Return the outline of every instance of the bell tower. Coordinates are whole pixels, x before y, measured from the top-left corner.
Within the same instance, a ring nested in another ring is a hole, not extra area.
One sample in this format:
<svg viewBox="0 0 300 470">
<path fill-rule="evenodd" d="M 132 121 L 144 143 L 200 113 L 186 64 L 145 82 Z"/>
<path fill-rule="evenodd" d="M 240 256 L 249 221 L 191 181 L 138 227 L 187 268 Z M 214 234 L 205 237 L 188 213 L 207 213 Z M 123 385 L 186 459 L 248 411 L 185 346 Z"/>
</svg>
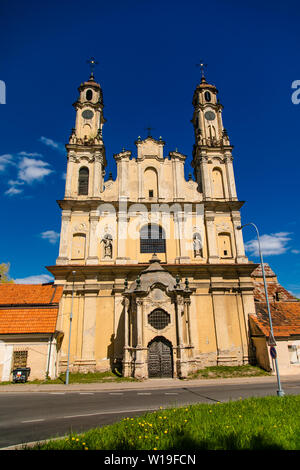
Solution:
<svg viewBox="0 0 300 470">
<path fill-rule="evenodd" d="M 105 171 L 106 162 L 105 149 L 103 141 L 102 132 L 103 125 L 106 121 L 103 115 L 103 96 L 100 84 L 95 81 L 92 69 L 89 80 L 81 84 L 78 89 L 79 93 L 78 99 L 73 105 L 76 111 L 75 127 L 73 128 L 66 148 L 68 153 L 67 158 L 67 172 L 65 194 L 65 198 L 75 198 L 84 196 L 93 197 L 100 197 L 103 190 L 103 178 Z M 95 63 L 93 58 L 90 62 Z"/>
<path fill-rule="evenodd" d="M 105 122 L 103 114 L 103 96 L 100 84 L 95 81 L 93 69 L 96 62 L 93 58 L 89 61 L 91 68 L 90 79 L 81 84 L 78 89 L 79 95 L 77 100 L 73 105 L 76 111 L 75 127 L 73 128 L 66 147 L 67 153 L 67 169 L 64 199 L 57 201 L 62 211 L 62 219 L 59 255 L 56 261 L 57 265 L 70 264 L 98 264 L 96 229 L 99 218 L 97 210 L 99 203 L 103 198 L 105 168 L 107 163 L 102 134 L 102 129 Z"/>
<path fill-rule="evenodd" d="M 204 210 L 209 254 L 208 263 L 230 263 L 234 260 L 238 263 L 247 263 L 242 235 L 237 228 L 241 223 L 240 209 L 244 202 L 238 200 L 233 167 L 232 147 L 226 130 L 223 125 L 222 115 L 223 107 L 218 98 L 218 91 L 215 86 L 207 82 L 204 73 L 204 63 L 200 64 L 202 74 L 201 81 L 194 91 L 193 102 L 194 111 L 192 121 L 194 128 L 195 140 L 192 164 L 199 192 L 203 194 Z"/>
<path fill-rule="evenodd" d="M 217 96 L 218 92 L 217 88 L 213 85 L 208 83 L 205 78 L 203 68 L 204 64 L 200 64 L 202 67 L 202 74 L 201 83 L 196 87 L 193 98 L 194 111 L 192 121 L 194 128 L 195 142 L 193 150 L 193 159 L 192 164 L 199 190 L 203 193 L 204 200 L 237 200 L 235 181 L 232 162 L 232 147 L 226 130 L 223 125 L 222 114 L 223 108 Z"/>
</svg>

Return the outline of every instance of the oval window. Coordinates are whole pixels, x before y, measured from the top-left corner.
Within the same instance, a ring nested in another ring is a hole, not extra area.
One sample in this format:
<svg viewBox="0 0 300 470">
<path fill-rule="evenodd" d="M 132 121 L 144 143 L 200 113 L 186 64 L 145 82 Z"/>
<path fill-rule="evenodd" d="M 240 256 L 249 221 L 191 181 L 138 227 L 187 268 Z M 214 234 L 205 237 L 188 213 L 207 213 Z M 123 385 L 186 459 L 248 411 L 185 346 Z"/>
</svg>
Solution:
<svg viewBox="0 0 300 470">
<path fill-rule="evenodd" d="M 205 99 L 208 103 L 209 102 L 211 101 L 211 96 L 209 92 L 207 91 L 204 93 Z"/>
<path fill-rule="evenodd" d="M 93 97 L 93 93 L 92 90 L 88 89 L 90 90 L 87 90 L 86 95 L 86 99 L 90 101 L 90 99 L 91 101 Z"/>
</svg>

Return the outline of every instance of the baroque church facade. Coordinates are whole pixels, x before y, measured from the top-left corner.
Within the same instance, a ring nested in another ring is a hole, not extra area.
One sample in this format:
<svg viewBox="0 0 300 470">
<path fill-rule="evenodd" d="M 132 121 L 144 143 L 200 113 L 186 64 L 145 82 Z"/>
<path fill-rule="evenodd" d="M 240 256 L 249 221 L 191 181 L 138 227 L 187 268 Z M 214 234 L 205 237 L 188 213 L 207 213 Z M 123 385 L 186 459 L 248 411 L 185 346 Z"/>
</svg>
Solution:
<svg viewBox="0 0 300 470">
<path fill-rule="evenodd" d="M 223 124 L 222 115 L 223 108 L 218 99 L 218 90 L 203 77 L 193 94 L 193 124 L 195 138 L 192 163 L 194 178 L 185 179 L 184 170 L 186 156 L 177 151 L 164 155 L 164 140 L 149 137 L 135 141 L 136 153 L 124 150 L 114 156 L 117 168 L 117 176 L 104 181 L 105 169 L 107 163 L 102 130 L 104 124 L 102 88 L 91 73 L 90 79 L 80 85 L 78 98 L 74 105 L 76 112 L 76 122 L 67 145 L 67 173 L 64 199 L 58 201 L 62 214 L 60 245 L 56 265 L 46 267 L 55 277 L 54 285 L 64 286 L 57 326 L 63 337 L 59 355 L 59 372 L 66 370 L 70 337 L 70 370 L 83 372 L 109 370 L 116 367 L 122 370 L 123 375 L 138 377 L 185 377 L 194 370 L 213 365 L 240 365 L 250 362 L 252 355 L 249 337 L 248 317 L 255 312 L 251 273 L 258 266 L 246 259 L 242 235 L 240 210 L 244 202 L 238 200 L 233 167 L 232 146 Z"/>
</svg>

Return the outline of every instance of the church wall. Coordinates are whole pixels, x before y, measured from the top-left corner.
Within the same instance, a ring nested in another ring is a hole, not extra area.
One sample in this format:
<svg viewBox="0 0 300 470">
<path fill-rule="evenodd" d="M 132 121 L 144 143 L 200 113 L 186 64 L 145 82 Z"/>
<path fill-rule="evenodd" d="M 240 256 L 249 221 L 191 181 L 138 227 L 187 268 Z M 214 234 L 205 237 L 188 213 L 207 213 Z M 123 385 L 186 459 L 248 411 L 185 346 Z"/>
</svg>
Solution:
<svg viewBox="0 0 300 470">
<path fill-rule="evenodd" d="M 103 290 L 100 290 L 97 300 L 96 328 L 95 343 L 95 349 L 96 369 L 102 371 L 111 369 L 113 365 L 113 358 L 116 347 L 116 351 L 120 350 L 120 343 L 124 344 L 123 323 L 122 325 L 120 310 L 116 313 L 115 308 L 115 304 L 116 302 L 114 298 L 111 294 L 111 289 L 107 289 Z"/>
<path fill-rule="evenodd" d="M 192 341 L 195 347 L 195 356 L 200 358 L 202 364 L 207 366 L 215 359 L 216 351 L 216 339 L 212 301 L 211 296 L 202 292 L 198 289 L 192 298 L 191 313 L 191 321 L 196 327 L 196 331 L 193 331 Z M 213 361 L 212 365 L 214 365 Z"/>
</svg>

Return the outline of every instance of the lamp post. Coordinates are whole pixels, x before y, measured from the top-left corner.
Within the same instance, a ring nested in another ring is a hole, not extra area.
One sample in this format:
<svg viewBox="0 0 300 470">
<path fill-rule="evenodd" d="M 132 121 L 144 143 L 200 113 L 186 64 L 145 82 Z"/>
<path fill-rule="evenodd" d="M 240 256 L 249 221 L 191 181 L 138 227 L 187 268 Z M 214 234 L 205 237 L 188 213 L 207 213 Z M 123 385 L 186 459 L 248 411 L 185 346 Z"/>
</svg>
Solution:
<svg viewBox="0 0 300 470">
<path fill-rule="evenodd" d="M 249 223 L 238 227 L 236 228 L 239 230 L 246 226 L 251 225 L 255 228 L 257 236 L 259 253 L 262 271 L 264 286 L 266 300 L 269 319 L 270 329 L 270 338 L 272 342 L 273 346 L 277 346 L 274 338 L 272 321 L 270 308 L 268 295 L 265 275 L 263 259 L 260 243 L 259 231 L 258 230 L 257 226 L 253 223 Z M 278 388 L 277 393 L 278 396 L 284 396 L 285 394 L 281 387 L 280 377 L 277 358 L 277 354 L 276 353 L 274 360 L 275 358 L 275 364 L 277 379 Z"/>
<path fill-rule="evenodd" d="M 73 309 L 74 288 L 74 280 L 76 273 L 76 271 L 72 271 L 73 278 L 72 293 L 71 311 L 70 314 L 70 322 L 69 335 L 68 354 L 67 366 L 66 375 L 66 379 L 65 384 L 68 385 L 69 383 L 69 372 L 70 354 L 71 336 L 72 323 Z"/>
</svg>

